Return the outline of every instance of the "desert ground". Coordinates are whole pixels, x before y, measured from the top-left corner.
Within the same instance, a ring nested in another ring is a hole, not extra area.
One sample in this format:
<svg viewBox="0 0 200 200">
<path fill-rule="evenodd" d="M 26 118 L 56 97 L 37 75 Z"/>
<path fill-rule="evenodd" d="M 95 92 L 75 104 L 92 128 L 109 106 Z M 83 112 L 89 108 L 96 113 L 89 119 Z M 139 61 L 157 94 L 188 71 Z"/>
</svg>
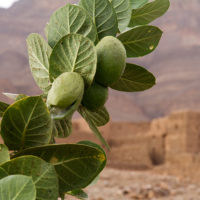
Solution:
<svg viewBox="0 0 200 200">
<path fill-rule="evenodd" d="M 89 200 L 200 200 L 200 184 L 192 183 L 190 179 L 187 178 L 183 179 L 179 177 L 167 175 L 161 175 L 153 171 L 145 171 L 123 170 L 108 168 L 106 168 L 101 175 L 99 180 L 96 185 L 90 186 L 86 191 L 89 196 Z M 76 199 L 67 195 L 66 200 L 74 200 Z"/>
</svg>

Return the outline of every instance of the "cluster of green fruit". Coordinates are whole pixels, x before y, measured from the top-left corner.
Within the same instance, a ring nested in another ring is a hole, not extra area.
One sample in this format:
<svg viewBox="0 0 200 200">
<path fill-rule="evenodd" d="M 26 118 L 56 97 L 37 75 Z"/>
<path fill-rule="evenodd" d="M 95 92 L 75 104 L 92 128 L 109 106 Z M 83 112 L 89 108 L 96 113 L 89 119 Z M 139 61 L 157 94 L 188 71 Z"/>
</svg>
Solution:
<svg viewBox="0 0 200 200">
<path fill-rule="evenodd" d="M 108 86 L 110 86 L 120 78 L 124 71 L 126 64 L 126 51 L 122 43 L 116 38 L 112 36 L 107 36 L 100 41 L 96 47 L 97 55 L 97 71 L 95 76 L 95 80 L 89 88 L 85 92 L 83 96 L 82 102 L 83 106 L 84 106 L 90 110 L 95 111 L 101 107 L 105 104 L 108 97 Z M 47 103 L 52 106 L 57 106 L 62 108 L 66 108 L 70 106 L 83 94 L 84 88 L 84 81 L 82 77 L 78 73 L 74 72 L 65 72 L 56 78 L 53 83 L 51 89 L 48 94 Z"/>
<path fill-rule="evenodd" d="M 126 63 L 127 58 L 138 57 L 146 55 L 155 50 L 159 42 L 163 32 L 156 26 L 147 25 L 152 21 L 166 12 L 169 6 L 169 0 L 158 0 L 148 3 L 148 0 L 140 2 L 128 0 L 80 0 L 79 5 L 68 4 L 54 12 L 46 26 L 45 31 L 48 43 L 38 34 L 31 34 L 27 39 L 28 44 L 30 65 L 33 76 L 37 84 L 43 91 L 47 98 L 47 104 L 54 122 L 54 136 L 68 136 L 71 132 L 71 121 L 73 113 L 77 110 L 87 122 L 92 130 L 105 146 L 108 146 L 96 127 L 104 125 L 109 122 L 109 114 L 104 106 L 108 98 L 108 93 L 109 87 L 115 90 L 127 92 L 136 92 L 146 90 L 155 85 L 155 79 L 154 75 L 144 68 L 134 64 Z M 38 68 L 38 60 L 45 66 Z M 46 52 L 46 54 L 41 56 L 41 52 Z M 37 55 L 39 59 L 36 60 L 34 55 Z M 100 123 L 98 119 L 104 119 Z M 151 11 L 151 16 L 148 15 Z"/>
</svg>

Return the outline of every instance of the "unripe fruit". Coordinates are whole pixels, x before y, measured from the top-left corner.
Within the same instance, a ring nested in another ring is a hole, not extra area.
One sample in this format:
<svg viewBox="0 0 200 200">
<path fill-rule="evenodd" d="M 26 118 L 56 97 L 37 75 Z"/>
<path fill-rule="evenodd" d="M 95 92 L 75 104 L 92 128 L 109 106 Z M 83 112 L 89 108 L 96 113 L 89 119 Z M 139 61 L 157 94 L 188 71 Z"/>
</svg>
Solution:
<svg viewBox="0 0 200 200">
<path fill-rule="evenodd" d="M 82 104 L 87 108 L 90 110 L 94 111 L 101 107 L 106 103 L 108 96 L 108 88 L 103 86 L 99 84 L 94 82 L 91 87 L 86 90 L 83 97 Z"/>
<path fill-rule="evenodd" d="M 62 74 L 57 78 L 56 78 L 52 85 L 52 87 L 50 90 L 48 94 L 47 100 L 47 104 L 54 106 L 56 106 L 62 108 L 66 108 L 73 104 L 78 98 L 80 96 L 84 89 L 84 83 L 83 79 L 78 73 L 72 72 L 66 72 Z"/>
<path fill-rule="evenodd" d="M 124 71 L 126 64 L 126 51 L 122 43 L 117 38 L 110 36 L 106 36 L 108 37 L 104 37 L 96 46 L 98 62 L 97 66 L 96 79 L 97 82 L 105 86 L 109 86 L 120 78 Z"/>
</svg>

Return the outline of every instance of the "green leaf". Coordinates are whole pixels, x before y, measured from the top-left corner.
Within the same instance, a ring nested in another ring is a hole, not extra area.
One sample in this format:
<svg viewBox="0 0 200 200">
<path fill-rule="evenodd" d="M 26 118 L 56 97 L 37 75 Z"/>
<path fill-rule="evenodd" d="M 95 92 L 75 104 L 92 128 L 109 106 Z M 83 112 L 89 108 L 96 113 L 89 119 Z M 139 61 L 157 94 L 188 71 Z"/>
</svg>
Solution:
<svg viewBox="0 0 200 200">
<path fill-rule="evenodd" d="M 99 110 L 92 111 L 88 109 L 85 107 L 84 106 L 84 110 L 88 117 L 94 124 L 94 125 L 98 127 L 106 125 L 109 121 L 110 119 L 109 114 L 106 108 L 104 106 L 98 109 Z"/>
<path fill-rule="evenodd" d="M 72 123 L 71 119 L 64 119 L 60 120 L 54 120 L 53 135 L 55 137 L 61 138 L 65 138 L 69 136 L 70 136 L 70 135 L 72 131 Z"/>
<path fill-rule="evenodd" d="M 35 184 L 37 192 L 37 198 L 35 199 L 52 200 L 57 200 L 58 196 L 58 180 L 54 166 L 46 162 L 39 158 L 32 156 L 23 156 L 11 160 L 11 161 L 7 162 L 0 166 L 10 175 L 20 174 L 22 175 L 31 176 L 34 184 Z"/>
<path fill-rule="evenodd" d="M 51 17 L 46 29 L 46 35 L 48 35 L 48 40 L 50 47 L 54 47 L 60 39 L 68 34 L 72 33 L 76 33 L 81 34 L 95 42 L 97 34 L 95 26 L 91 18 L 87 12 L 82 8 L 78 6 L 69 4 L 67 4 L 67 5 L 59 9 L 56 12 L 55 11 Z"/>
<path fill-rule="evenodd" d="M 5 143 L 10 150 L 21 150 L 28 147 L 38 146 L 48 144 L 51 138 L 52 126 L 50 114 L 46 106 L 41 97 L 28 97 L 23 99 L 16 102 L 8 108 L 4 114 L 1 125 L 1 134 L 3 138 Z"/>
<path fill-rule="evenodd" d="M 112 36 L 116 36 L 118 29 L 117 17 L 115 12 L 109 0 L 80 0 L 80 1 L 79 5 L 84 8 L 85 8 L 92 18 L 96 27 L 98 35 L 97 41 L 98 39 L 98 41 L 102 39 L 103 37 L 111 35 Z"/>
<path fill-rule="evenodd" d="M 8 93 L 3 93 L 4 95 L 12 100 L 17 101 L 23 98 L 27 97 L 28 96 L 24 94 L 20 94 Z"/>
<path fill-rule="evenodd" d="M 150 53 L 155 50 L 158 45 L 162 35 L 162 31 L 157 27 L 153 26 L 145 25 L 144 26 L 140 26 L 132 29 L 126 32 L 125 32 L 118 36 L 118 39 L 122 42 L 126 49 L 128 58 L 129 57 L 137 57 L 146 55 Z"/>
<path fill-rule="evenodd" d="M 36 198 L 36 190 L 35 186 L 31 177 L 20 175 L 11 175 L 13 176 L 9 176 L 0 180 L 0 199 L 3 200 L 35 200 Z"/>
<path fill-rule="evenodd" d="M 33 148 L 27 149 L 15 156 L 24 155 L 34 155 L 40 157 L 55 166 L 59 180 L 60 194 L 78 189 L 83 188 L 90 184 L 95 178 L 103 169 L 106 163 L 106 158 L 105 153 L 96 148 L 84 145 L 74 144 L 64 144 L 60 145 L 51 145 Z"/>
<path fill-rule="evenodd" d="M 81 200 L 87 199 L 88 197 L 87 193 L 86 193 L 82 190 L 80 189 L 76 189 L 78 190 L 74 190 L 67 193 L 67 194 L 75 197 Z"/>
<path fill-rule="evenodd" d="M 32 34 L 27 38 L 27 42 L 29 57 L 29 62 L 31 71 L 34 78 L 38 86 L 47 94 L 51 86 L 50 84 L 49 77 L 49 60 L 52 50 L 45 40 L 38 34 Z"/>
<path fill-rule="evenodd" d="M 6 145 L 2 144 L 0 144 L 0 164 L 1 164 L 10 160 L 9 150 L 8 149 Z"/>
<path fill-rule="evenodd" d="M 147 3 L 149 1 L 147 0 L 128 0 L 130 1 L 130 5 L 132 9 L 136 9 L 141 7 Z"/>
<path fill-rule="evenodd" d="M 80 93 L 80 96 L 74 104 L 73 104 L 69 107 L 65 109 L 56 107 L 52 107 L 50 111 L 51 111 L 51 118 L 55 120 L 60 120 L 64 119 L 68 120 L 72 118 L 73 113 L 77 110 L 82 100 L 83 95 L 84 91 L 83 91 L 81 95 Z"/>
<path fill-rule="evenodd" d="M 8 176 L 8 174 L 4 169 L 0 167 L 0 179 L 1 179 Z"/>
<path fill-rule="evenodd" d="M 56 78 L 60 75 L 65 72 L 76 72 L 80 74 L 83 78 L 85 82 L 87 85 L 91 85 L 92 82 L 94 78 L 96 71 L 97 59 L 97 55 L 95 47 L 92 41 L 79 34 L 70 34 L 64 37 L 58 42 L 53 50 L 50 60 L 50 75 L 52 80 Z"/>
<path fill-rule="evenodd" d="M 140 66 L 133 64 L 129 64 L 129 62 L 126 66 L 126 68 L 124 73 L 120 79 L 112 85 L 111 84 L 111 88 L 120 91 L 131 92 L 135 92 L 142 91 L 146 90 L 154 86 L 156 80 L 153 74 L 148 71 L 144 68 Z"/>
<path fill-rule="evenodd" d="M 9 106 L 9 104 L 5 103 L 0 101 L 0 117 L 2 117 L 4 113 Z"/>
<path fill-rule="evenodd" d="M 168 9 L 170 5 L 170 4 L 169 0 L 156 0 L 147 4 L 142 7 L 132 11 L 132 14 L 131 19 L 129 25 L 129 27 L 132 27 L 140 25 L 145 25 L 150 23 L 156 19 L 162 16 Z"/>
<path fill-rule="evenodd" d="M 122 32 L 126 29 L 129 24 L 131 16 L 131 10 L 129 2 L 129 0 L 110 0 L 116 13 L 118 22 L 118 27 L 120 31 L 121 32 Z"/>
<path fill-rule="evenodd" d="M 81 115 L 85 120 L 88 124 L 90 128 L 98 139 L 100 140 L 103 145 L 104 145 L 109 149 L 110 149 L 109 145 L 107 143 L 98 129 L 95 124 L 93 120 L 91 120 L 89 114 L 88 116 L 87 109 L 85 107 L 81 106 L 80 106 L 78 110 Z"/>
</svg>

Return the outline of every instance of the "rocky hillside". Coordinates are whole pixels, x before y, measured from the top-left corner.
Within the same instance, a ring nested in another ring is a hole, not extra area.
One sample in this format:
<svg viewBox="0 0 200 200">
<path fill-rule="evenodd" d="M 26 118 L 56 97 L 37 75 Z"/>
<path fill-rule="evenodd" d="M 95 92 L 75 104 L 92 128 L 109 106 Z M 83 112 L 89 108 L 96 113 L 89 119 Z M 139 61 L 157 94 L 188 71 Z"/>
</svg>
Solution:
<svg viewBox="0 0 200 200">
<path fill-rule="evenodd" d="M 154 53 L 143 58 L 137 59 L 133 59 L 130 61 L 143 65 L 156 74 L 157 80 L 157 85 L 150 90 L 142 93 L 129 94 L 127 93 L 122 94 L 114 91 L 110 91 L 111 95 L 108 105 L 113 120 L 128 121 L 144 121 L 167 114 L 172 111 L 181 109 L 200 109 L 200 93 L 199 89 L 200 63 L 199 59 L 200 51 L 199 25 L 200 17 L 199 12 L 200 4 L 199 0 L 172 0 L 170 11 L 162 18 L 154 22 L 164 30 L 163 38 L 159 47 Z M 16 3 L 9 10 L 0 9 L 0 93 L 4 91 L 17 93 L 36 94 L 40 92 L 33 80 L 29 72 L 28 64 L 25 40 L 29 33 L 34 32 L 43 34 L 43 29 L 50 15 L 54 10 L 68 2 L 74 3 L 78 1 L 60 0 L 55 1 L 53 0 L 21 0 Z M 0 98 L 5 99 L 1 94 Z"/>
</svg>

